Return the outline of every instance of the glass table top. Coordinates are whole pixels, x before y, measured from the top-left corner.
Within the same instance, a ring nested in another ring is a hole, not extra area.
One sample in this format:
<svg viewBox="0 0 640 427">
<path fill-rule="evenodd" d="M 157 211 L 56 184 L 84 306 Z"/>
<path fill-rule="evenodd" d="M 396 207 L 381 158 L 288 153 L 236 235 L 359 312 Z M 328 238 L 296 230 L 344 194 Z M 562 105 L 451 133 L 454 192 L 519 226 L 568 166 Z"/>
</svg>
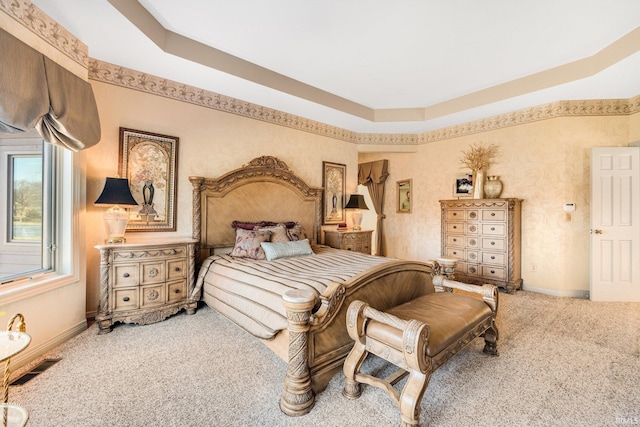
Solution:
<svg viewBox="0 0 640 427">
<path fill-rule="evenodd" d="M 27 333 L 10 331 L 0 331 L 0 363 L 10 358 L 19 353 L 29 345 L 31 338 Z"/>
</svg>

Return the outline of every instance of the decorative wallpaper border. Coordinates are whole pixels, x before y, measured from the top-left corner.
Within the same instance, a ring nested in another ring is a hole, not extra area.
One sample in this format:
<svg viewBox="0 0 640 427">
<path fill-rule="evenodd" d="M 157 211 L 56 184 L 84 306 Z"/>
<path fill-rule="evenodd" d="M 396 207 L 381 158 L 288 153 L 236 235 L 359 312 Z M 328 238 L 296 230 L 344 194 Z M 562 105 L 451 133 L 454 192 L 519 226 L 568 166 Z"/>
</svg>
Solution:
<svg viewBox="0 0 640 427">
<path fill-rule="evenodd" d="M 328 137 L 358 144 L 387 145 L 417 145 L 480 133 L 558 117 L 587 116 L 605 116 L 628 115 L 640 112 L 640 95 L 630 99 L 560 101 L 533 107 L 419 134 L 401 134 L 359 133 L 304 118 L 194 87 L 90 58 L 89 63 L 89 79 L 104 82 L 217 110 L 296 129 Z"/>
<path fill-rule="evenodd" d="M 88 66 L 88 47 L 55 21 L 28 0 L 0 0 L 0 11 L 9 16 L 38 36 L 53 47 L 74 61 L 80 64 L 86 69 Z"/>
</svg>

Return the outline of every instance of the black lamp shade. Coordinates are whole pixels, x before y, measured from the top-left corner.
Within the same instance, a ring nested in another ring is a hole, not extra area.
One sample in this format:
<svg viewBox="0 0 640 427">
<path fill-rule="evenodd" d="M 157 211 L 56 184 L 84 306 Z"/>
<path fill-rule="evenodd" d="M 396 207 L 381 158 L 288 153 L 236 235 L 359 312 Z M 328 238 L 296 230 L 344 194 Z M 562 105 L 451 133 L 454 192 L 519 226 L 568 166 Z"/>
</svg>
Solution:
<svg viewBox="0 0 640 427">
<path fill-rule="evenodd" d="M 136 206 L 138 204 L 132 195 L 129 186 L 128 178 L 109 178 L 108 176 L 103 190 L 101 194 L 95 202 L 95 204 L 117 205 L 130 206 Z"/>
<path fill-rule="evenodd" d="M 344 208 L 347 209 L 361 209 L 368 210 L 368 208 L 365 202 L 364 196 L 359 194 L 352 194 Z"/>
</svg>

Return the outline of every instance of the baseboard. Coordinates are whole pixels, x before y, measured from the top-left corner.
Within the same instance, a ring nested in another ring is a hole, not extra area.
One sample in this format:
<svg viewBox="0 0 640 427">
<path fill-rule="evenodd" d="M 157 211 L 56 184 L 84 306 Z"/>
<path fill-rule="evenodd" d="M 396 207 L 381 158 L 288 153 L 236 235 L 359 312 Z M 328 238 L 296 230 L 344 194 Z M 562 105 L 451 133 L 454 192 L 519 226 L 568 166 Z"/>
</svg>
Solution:
<svg viewBox="0 0 640 427">
<path fill-rule="evenodd" d="M 556 290 L 544 288 L 534 287 L 526 285 L 523 285 L 522 289 L 525 291 L 528 291 L 545 294 L 553 296 L 564 297 L 578 298 L 585 299 L 589 299 L 589 291 L 583 290 Z"/>
<path fill-rule="evenodd" d="M 24 351 L 11 358 L 11 371 L 15 371 L 21 367 L 33 361 L 39 357 L 79 334 L 87 329 L 87 323 L 85 319 L 69 329 L 55 336 L 48 340 L 37 345 L 30 344 Z"/>
</svg>

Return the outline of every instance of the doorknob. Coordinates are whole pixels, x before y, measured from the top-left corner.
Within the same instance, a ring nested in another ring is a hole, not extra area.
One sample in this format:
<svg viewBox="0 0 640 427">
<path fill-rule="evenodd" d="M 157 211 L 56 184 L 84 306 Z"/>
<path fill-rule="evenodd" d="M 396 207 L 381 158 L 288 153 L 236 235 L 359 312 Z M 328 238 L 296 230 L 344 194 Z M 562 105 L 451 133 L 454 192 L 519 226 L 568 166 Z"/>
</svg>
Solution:
<svg viewBox="0 0 640 427">
<path fill-rule="evenodd" d="M 590 234 L 591 233 L 595 232 L 595 234 L 603 234 L 603 231 L 599 229 L 595 229 L 597 230 L 590 230 Z"/>
</svg>

